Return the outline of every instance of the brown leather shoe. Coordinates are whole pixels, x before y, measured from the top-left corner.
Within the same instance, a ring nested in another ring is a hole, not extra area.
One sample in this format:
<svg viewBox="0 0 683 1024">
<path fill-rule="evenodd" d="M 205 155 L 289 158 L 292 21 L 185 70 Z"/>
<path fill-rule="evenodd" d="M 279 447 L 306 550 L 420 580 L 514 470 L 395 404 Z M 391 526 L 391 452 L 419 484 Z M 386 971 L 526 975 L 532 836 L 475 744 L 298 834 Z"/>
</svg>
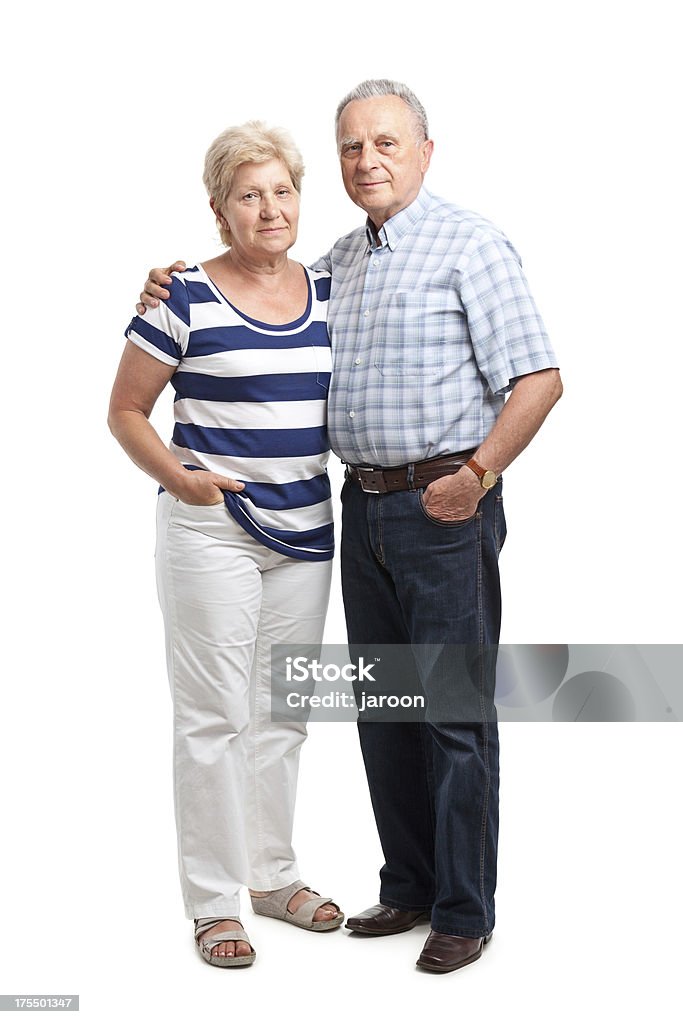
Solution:
<svg viewBox="0 0 683 1024">
<path fill-rule="evenodd" d="M 417 966 L 431 971 L 443 973 L 454 971 L 475 961 L 481 957 L 485 945 L 490 941 L 492 933 L 478 938 L 470 938 L 450 935 L 437 932 L 432 930 L 417 961 Z"/>
<path fill-rule="evenodd" d="M 420 911 L 403 911 L 377 904 L 358 915 L 347 919 L 346 928 L 364 935 L 380 936 L 396 934 L 410 930 L 422 920 L 427 918 L 427 913 Z"/>
</svg>

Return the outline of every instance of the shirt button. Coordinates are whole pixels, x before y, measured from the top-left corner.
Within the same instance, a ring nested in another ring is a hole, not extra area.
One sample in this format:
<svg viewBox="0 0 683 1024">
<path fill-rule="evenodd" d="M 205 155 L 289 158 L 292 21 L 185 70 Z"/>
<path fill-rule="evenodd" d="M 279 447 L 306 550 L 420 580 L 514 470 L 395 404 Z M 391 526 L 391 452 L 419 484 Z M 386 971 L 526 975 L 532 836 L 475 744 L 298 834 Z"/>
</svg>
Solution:
<svg viewBox="0 0 683 1024">
<path fill-rule="evenodd" d="M 374 258 L 373 263 L 375 266 L 379 266 L 380 265 L 380 261 L 379 259 L 375 259 Z"/>
<path fill-rule="evenodd" d="M 370 312 L 367 308 L 364 312 L 363 316 L 368 317 L 370 314 Z"/>
<path fill-rule="evenodd" d="M 352 418 L 356 417 L 355 416 L 355 412 L 354 411 L 350 411 L 349 413 L 349 417 Z"/>
<path fill-rule="evenodd" d="M 360 358 L 356 358 L 354 362 L 355 362 L 355 365 L 360 365 L 361 361 L 361 359 Z"/>
</svg>

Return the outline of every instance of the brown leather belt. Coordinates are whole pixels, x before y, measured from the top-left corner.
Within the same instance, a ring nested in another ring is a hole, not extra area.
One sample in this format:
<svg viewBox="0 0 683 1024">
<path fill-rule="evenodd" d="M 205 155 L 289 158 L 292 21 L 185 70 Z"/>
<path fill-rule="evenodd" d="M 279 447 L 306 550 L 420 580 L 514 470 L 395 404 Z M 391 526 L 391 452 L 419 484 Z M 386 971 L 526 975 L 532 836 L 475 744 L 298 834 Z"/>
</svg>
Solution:
<svg viewBox="0 0 683 1024">
<path fill-rule="evenodd" d="M 475 453 L 477 448 L 456 453 L 398 467 L 380 468 L 346 465 L 346 478 L 359 484 L 365 493 L 382 494 L 396 491 L 411 490 L 426 486 L 433 481 L 443 476 L 456 473 Z"/>
</svg>

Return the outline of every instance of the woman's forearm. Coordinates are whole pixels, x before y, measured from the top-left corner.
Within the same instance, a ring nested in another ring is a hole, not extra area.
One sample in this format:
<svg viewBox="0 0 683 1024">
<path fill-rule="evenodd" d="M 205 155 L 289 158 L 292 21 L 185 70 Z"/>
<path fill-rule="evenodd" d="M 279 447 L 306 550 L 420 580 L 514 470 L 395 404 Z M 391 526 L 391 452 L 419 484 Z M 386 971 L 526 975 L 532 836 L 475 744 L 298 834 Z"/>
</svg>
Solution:
<svg viewBox="0 0 683 1024">
<path fill-rule="evenodd" d="M 111 431 L 133 462 L 142 470 L 154 479 L 176 498 L 189 472 L 166 447 L 143 412 L 129 410 L 110 411 L 108 422 Z"/>
<path fill-rule="evenodd" d="M 183 482 L 190 474 L 164 444 L 149 420 L 154 404 L 171 377 L 174 368 L 159 361 L 141 350 L 129 341 L 124 351 L 111 395 L 108 418 L 109 428 L 134 463 L 176 497 L 178 487 L 182 488 Z"/>
<path fill-rule="evenodd" d="M 227 490 L 238 492 L 244 488 L 244 484 L 224 475 L 209 471 L 197 472 L 186 469 L 164 444 L 149 421 L 154 404 L 174 372 L 174 367 L 165 364 L 142 351 L 129 341 L 124 351 L 111 395 L 108 422 L 111 431 L 134 463 L 159 483 L 174 497 L 191 504 L 206 505 L 219 503 L 223 497 L 222 491 Z"/>
<path fill-rule="evenodd" d="M 227 490 L 238 492 L 244 488 L 244 484 L 226 476 L 207 471 L 197 472 L 186 469 L 165 446 L 143 411 L 131 409 L 112 409 L 109 415 L 108 422 L 112 432 L 131 459 L 137 466 L 160 483 L 171 496 L 193 505 L 208 505 L 220 503 L 223 498 L 222 491 Z"/>
</svg>

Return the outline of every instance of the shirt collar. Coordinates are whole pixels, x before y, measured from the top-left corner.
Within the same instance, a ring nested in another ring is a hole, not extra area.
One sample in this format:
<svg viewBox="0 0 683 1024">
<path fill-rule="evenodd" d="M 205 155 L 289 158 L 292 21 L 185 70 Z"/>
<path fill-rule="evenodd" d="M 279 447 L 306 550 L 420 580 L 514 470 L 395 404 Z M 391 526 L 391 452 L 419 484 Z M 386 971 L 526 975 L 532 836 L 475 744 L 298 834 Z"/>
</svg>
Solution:
<svg viewBox="0 0 683 1024">
<path fill-rule="evenodd" d="M 432 198 L 430 194 L 423 185 L 414 201 L 385 222 L 377 234 L 368 217 L 366 224 L 366 234 L 368 242 L 368 251 L 377 247 L 375 240 L 377 238 L 380 247 L 386 245 L 393 251 L 400 241 L 427 212 Z"/>
</svg>

